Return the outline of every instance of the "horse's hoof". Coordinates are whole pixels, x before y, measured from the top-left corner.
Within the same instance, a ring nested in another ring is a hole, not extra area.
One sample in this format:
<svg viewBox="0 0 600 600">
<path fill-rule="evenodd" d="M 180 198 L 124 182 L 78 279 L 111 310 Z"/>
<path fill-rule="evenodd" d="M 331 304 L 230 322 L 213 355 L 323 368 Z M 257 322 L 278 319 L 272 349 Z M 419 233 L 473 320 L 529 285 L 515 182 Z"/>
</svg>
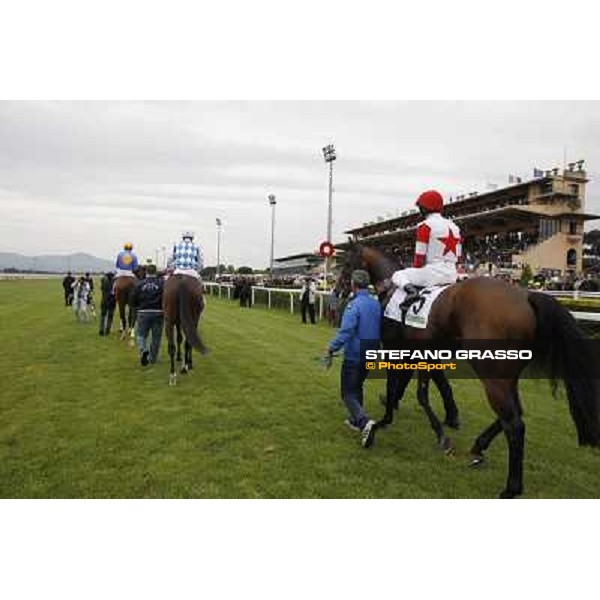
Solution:
<svg viewBox="0 0 600 600">
<path fill-rule="evenodd" d="M 176 386 L 176 375 L 172 374 L 171 374 L 169 378 L 169 386 L 173 387 Z"/>
<path fill-rule="evenodd" d="M 439 446 L 442 451 L 448 456 L 453 455 L 454 453 L 454 449 L 451 442 L 450 438 L 443 436 L 439 441 Z"/>
<path fill-rule="evenodd" d="M 188 369 L 187 365 L 184 365 L 181 369 L 180 373 L 183 375 L 186 375 L 188 373 Z"/>
<path fill-rule="evenodd" d="M 483 455 L 473 455 L 470 460 L 468 464 L 468 466 L 472 468 L 481 466 L 484 462 L 485 460 Z"/>
</svg>

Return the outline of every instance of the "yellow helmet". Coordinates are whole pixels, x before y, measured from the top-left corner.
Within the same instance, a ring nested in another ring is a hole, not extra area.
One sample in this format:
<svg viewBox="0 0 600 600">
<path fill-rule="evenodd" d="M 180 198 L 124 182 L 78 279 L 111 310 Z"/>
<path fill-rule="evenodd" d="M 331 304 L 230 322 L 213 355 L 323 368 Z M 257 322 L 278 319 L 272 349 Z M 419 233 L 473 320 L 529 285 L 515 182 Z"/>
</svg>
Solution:
<svg viewBox="0 0 600 600">
<path fill-rule="evenodd" d="M 125 243 L 123 247 L 125 251 L 126 250 L 132 250 L 133 248 L 133 244 L 128 242 L 129 243 Z"/>
</svg>

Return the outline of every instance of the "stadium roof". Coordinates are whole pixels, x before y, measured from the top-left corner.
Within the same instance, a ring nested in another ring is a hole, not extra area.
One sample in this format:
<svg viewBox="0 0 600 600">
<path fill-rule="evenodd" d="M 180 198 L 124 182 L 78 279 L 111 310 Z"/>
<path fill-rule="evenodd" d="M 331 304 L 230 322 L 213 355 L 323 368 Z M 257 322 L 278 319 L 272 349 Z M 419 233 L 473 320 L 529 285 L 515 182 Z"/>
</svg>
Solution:
<svg viewBox="0 0 600 600">
<path fill-rule="evenodd" d="M 465 197 L 460 196 L 453 201 L 446 202 L 443 213 L 450 214 L 467 210 L 480 208 L 482 204 L 491 203 L 509 198 L 522 196 L 529 186 L 533 184 L 539 185 L 554 180 L 556 176 L 542 176 L 523 181 L 497 189 L 480 193 L 474 192 Z M 416 224 L 422 220 L 422 215 L 415 209 L 404 211 L 403 215 L 389 219 L 384 219 L 347 230 L 345 233 L 350 235 L 361 233 L 366 237 L 371 237 L 368 233 L 384 232 L 389 229 L 389 233 L 396 233 L 405 229 L 413 229 Z M 573 181 L 586 182 L 585 172 L 568 172 L 567 181 Z M 570 194 L 555 189 L 552 193 L 538 195 L 539 198 L 555 196 L 570 197 Z M 584 215 L 587 220 L 598 217 L 591 215 Z M 463 217 L 454 214 L 453 219 L 458 220 Z M 472 213 L 474 215 L 481 214 L 481 211 Z"/>
<path fill-rule="evenodd" d="M 453 217 L 453 220 L 463 227 L 465 234 L 474 229 L 484 229 L 492 227 L 501 227 L 507 224 L 518 222 L 530 222 L 532 217 L 545 217 L 549 218 L 566 216 L 579 218 L 585 220 L 600 219 L 598 215 L 583 213 L 572 213 L 566 212 L 553 215 L 535 210 L 535 207 L 510 205 L 494 209 L 490 209 L 466 215 Z M 372 241 L 385 242 L 404 237 L 406 235 L 412 235 L 417 225 L 422 219 L 421 215 L 415 215 L 414 223 L 407 224 L 405 227 L 384 233 L 361 237 L 359 241 L 364 242 Z M 338 245 L 343 248 L 345 244 Z"/>
</svg>

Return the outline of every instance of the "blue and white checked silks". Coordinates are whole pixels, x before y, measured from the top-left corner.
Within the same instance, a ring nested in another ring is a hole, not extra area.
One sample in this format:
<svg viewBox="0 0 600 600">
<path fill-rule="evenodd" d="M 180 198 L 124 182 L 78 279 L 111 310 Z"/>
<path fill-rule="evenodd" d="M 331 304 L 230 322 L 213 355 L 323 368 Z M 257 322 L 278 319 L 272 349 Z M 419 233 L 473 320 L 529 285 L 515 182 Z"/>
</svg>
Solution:
<svg viewBox="0 0 600 600">
<path fill-rule="evenodd" d="M 203 267 L 203 256 L 200 247 L 191 241 L 186 240 L 178 243 L 173 247 L 172 263 L 175 269 L 200 271 Z"/>
</svg>

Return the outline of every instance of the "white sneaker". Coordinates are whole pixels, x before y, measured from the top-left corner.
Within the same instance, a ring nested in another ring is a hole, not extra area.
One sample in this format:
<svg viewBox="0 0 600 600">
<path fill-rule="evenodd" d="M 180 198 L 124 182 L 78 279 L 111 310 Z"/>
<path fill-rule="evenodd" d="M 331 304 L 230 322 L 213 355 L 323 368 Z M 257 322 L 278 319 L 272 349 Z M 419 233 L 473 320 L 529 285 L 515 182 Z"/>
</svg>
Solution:
<svg viewBox="0 0 600 600">
<path fill-rule="evenodd" d="M 347 427 L 353 431 L 358 432 L 362 431 L 361 430 L 358 426 L 353 423 L 350 419 L 346 419 L 344 422 L 344 423 Z"/>
<path fill-rule="evenodd" d="M 371 447 L 375 440 L 376 422 L 371 419 L 365 425 L 361 432 L 361 443 L 364 448 L 368 448 Z"/>
</svg>

